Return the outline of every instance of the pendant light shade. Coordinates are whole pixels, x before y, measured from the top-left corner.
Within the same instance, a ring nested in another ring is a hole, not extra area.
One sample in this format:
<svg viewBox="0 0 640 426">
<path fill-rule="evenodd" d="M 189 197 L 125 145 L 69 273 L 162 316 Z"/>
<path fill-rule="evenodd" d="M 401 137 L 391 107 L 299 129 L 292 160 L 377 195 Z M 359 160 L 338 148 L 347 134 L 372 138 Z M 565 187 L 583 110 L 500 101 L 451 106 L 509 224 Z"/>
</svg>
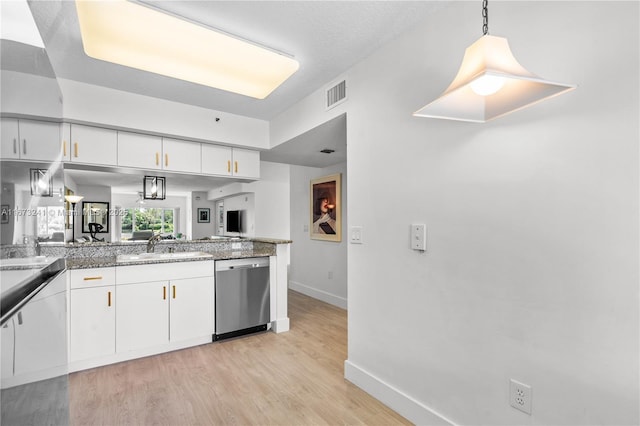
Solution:
<svg viewBox="0 0 640 426">
<path fill-rule="evenodd" d="M 413 116 L 476 122 L 485 122 L 534 104 L 541 101 L 574 89 L 575 85 L 559 83 L 543 79 L 530 72 L 520 65 L 513 55 L 506 38 L 488 35 L 488 23 L 487 1 L 483 1 L 484 35 L 466 49 L 461 66 L 453 81 L 441 96 L 414 113 Z"/>
</svg>

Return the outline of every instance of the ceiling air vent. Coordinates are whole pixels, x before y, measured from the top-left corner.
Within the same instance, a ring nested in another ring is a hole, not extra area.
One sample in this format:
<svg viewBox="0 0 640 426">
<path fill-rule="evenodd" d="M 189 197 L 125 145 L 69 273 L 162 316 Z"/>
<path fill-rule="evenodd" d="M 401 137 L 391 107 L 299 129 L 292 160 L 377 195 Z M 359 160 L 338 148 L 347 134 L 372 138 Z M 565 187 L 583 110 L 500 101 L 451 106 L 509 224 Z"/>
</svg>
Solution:
<svg viewBox="0 0 640 426">
<path fill-rule="evenodd" d="M 338 83 L 332 86 L 326 90 L 326 109 L 328 110 L 343 102 L 347 100 L 346 89 L 346 80 L 343 80 Z"/>
</svg>

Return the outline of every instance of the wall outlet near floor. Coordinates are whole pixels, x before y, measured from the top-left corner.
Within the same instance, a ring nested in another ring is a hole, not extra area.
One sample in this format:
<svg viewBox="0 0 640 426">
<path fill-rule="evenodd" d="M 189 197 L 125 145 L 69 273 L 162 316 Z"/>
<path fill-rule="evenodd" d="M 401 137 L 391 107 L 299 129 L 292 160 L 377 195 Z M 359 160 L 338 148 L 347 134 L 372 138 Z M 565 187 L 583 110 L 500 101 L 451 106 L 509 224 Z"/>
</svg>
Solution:
<svg viewBox="0 0 640 426">
<path fill-rule="evenodd" d="M 528 414 L 531 414 L 532 400 L 532 390 L 531 386 L 521 383 L 515 380 L 511 379 L 510 382 L 510 391 L 509 393 L 510 405 L 515 408 Z"/>
</svg>

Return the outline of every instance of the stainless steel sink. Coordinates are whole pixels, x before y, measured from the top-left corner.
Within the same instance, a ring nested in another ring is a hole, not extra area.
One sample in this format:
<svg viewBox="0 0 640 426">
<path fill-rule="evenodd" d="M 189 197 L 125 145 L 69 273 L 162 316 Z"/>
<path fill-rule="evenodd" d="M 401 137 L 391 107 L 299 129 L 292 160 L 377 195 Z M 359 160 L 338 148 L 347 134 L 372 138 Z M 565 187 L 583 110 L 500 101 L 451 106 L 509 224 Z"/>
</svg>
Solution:
<svg viewBox="0 0 640 426">
<path fill-rule="evenodd" d="M 209 258 L 214 256 L 204 252 L 175 252 L 173 253 L 150 253 L 128 254 L 122 254 L 117 256 L 116 262 L 130 262 L 134 261 L 157 260 L 185 259 L 200 258 Z"/>
</svg>

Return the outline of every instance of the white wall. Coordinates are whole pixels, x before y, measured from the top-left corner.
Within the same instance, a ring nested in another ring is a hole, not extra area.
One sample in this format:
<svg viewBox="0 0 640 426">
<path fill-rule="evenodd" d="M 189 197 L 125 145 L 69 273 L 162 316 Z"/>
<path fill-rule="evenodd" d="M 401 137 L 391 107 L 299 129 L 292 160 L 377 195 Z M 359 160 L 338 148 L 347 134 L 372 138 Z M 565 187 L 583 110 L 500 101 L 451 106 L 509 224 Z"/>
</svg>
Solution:
<svg viewBox="0 0 640 426">
<path fill-rule="evenodd" d="M 222 200 L 224 204 L 225 219 L 227 210 L 245 210 L 245 220 L 243 236 L 282 239 L 289 239 L 290 227 L 289 204 L 290 206 L 289 182 L 290 178 L 289 165 L 269 162 L 261 162 L 261 175 L 260 180 L 248 183 L 235 183 L 208 191 L 207 196 L 212 200 Z M 242 193 L 235 195 L 226 195 L 238 192 Z M 228 235 L 236 235 L 234 232 Z"/>
<path fill-rule="evenodd" d="M 266 121 L 160 99 L 64 79 L 57 79 L 64 97 L 63 115 L 66 120 L 100 124 L 118 128 L 133 129 L 137 131 L 173 135 L 180 138 L 196 139 L 257 148 L 268 148 L 269 125 Z M 215 117 L 221 118 L 217 123 Z"/>
<path fill-rule="evenodd" d="M 348 208 L 346 191 L 347 183 L 347 175 L 346 162 L 338 165 L 326 168 L 318 168 L 298 166 L 291 166 L 291 238 L 294 242 L 290 249 L 291 264 L 289 279 L 289 288 L 346 309 L 347 305 L 347 238 Z M 342 173 L 342 242 L 323 241 L 310 239 L 310 181 L 315 178 L 337 173 Z"/>
<path fill-rule="evenodd" d="M 216 231 L 215 223 L 215 201 L 207 201 L 207 192 L 192 192 L 191 197 L 192 215 L 191 213 L 192 227 L 192 238 L 195 239 L 202 238 L 215 235 Z M 198 208 L 209 208 L 209 222 L 198 222 Z"/>
<path fill-rule="evenodd" d="M 638 230 L 639 58 L 639 2 L 493 2 L 489 32 L 506 36 L 519 63 L 545 78 L 579 84 L 578 90 L 483 125 L 411 117 L 411 113 L 439 95 L 455 76 L 465 48 L 479 37 L 481 21 L 478 2 L 455 2 L 348 71 L 349 100 L 343 105 L 347 112 L 349 225 L 364 226 L 364 245 L 348 245 L 349 342 L 346 377 L 419 424 L 450 422 L 461 424 L 521 424 L 536 425 L 639 424 L 639 243 Z M 272 122 L 271 136 L 301 133 L 300 122 L 317 124 L 327 120 L 318 92 Z M 508 381 L 510 377 L 533 386 L 533 411 L 531 417 L 512 408 L 508 402 Z M 422 221 L 429 228 L 426 254 L 409 250 L 409 224 Z"/>
<path fill-rule="evenodd" d="M 60 118 L 62 113 L 62 102 L 61 93 L 55 78 L 49 78 L 26 73 L 4 70 L 0 70 L 0 87 L 1 97 L 0 108 L 3 113 L 23 114 L 48 118 Z"/>
</svg>

